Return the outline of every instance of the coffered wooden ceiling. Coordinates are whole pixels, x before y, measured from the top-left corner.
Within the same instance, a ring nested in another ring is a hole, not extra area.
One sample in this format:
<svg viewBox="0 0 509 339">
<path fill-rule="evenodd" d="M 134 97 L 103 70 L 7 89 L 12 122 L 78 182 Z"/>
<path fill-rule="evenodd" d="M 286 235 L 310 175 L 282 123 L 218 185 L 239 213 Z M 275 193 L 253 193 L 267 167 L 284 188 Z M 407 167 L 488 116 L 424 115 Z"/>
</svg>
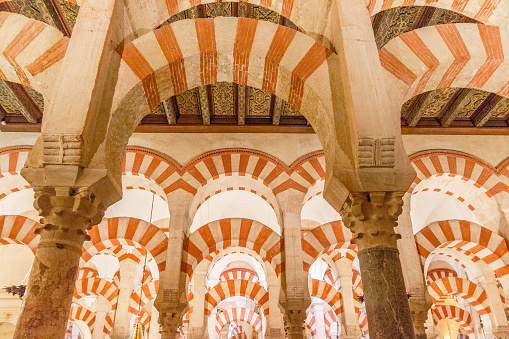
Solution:
<svg viewBox="0 0 509 339">
<path fill-rule="evenodd" d="M 265 91 L 232 83 L 221 82 L 216 84 L 192 89 L 163 101 L 148 115 L 141 121 L 142 131 L 148 131 L 152 128 L 178 126 L 259 126 L 299 126 L 310 130 L 309 124 L 304 117 L 286 102 Z M 401 122 L 406 131 L 418 128 L 443 128 L 488 127 L 501 128 L 509 126 L 509 100 L 494 94 L 475 89 L 443 88 L 421 94 L 408 100 L 401 109 Z M 392 39 L 407 32 L 423 27 L 451 23 L 479 23 L 476 20 L 455 12 L 439 8 L 424 6 L 406 6 L 388 9 L 378 13 L 371 18 L 376 42 L 379 49 Z M 44 103 L 43 96 L 31 89 L 22 85 L 0 80 L 0 117 L 7 125 L 0 128 L 7 131 L 6 126 L 27 126 L 41 122 Z M 18 13 L 54 26 L 68 36 L 71 35 L 79 9 L 77 5 L 65 0 L 12 0 L 0 2 L 0 10 Z M 266 8 L 243 2 L 215 2 L 196 6 L 172 16 L 162 26 L 181 20 L 199 18 L 212 18 L 220 16 L 243 17 L 273 22 L 296 30 L 301 30 L 295 24 L 286 18 Z"/>
</svg>

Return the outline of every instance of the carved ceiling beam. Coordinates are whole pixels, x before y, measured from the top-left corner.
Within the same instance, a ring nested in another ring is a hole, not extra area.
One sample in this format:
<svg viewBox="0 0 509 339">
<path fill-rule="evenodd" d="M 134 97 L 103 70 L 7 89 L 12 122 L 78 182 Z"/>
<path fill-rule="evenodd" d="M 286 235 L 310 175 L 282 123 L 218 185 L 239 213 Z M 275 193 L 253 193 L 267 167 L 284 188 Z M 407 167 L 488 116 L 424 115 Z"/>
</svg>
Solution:
<svg viewBox="0 0 509 339">
<path fill-rule="evenodd" d="M 238 94 L 237 98 L 238 102 L 237 109 L 237 115 L 238 125 L 245 125 L 245 119 L 247 111 L 247 89 L 245 85 L 238 85 Z"/>
<path fill-rule="evenodd" d="M 165 99 L 162 104 L 163 105 L 163 109 L 165 113 L 168 123 L 168 124 L 173 125 L 177 124 L 176 123 L 176 115 L 175 110 L 171 102 L 168 103 Z M 169 98 L 168 101 L 170 100 Z"/>
<path fill-rule="evenodd" d="M 412 127 L 417 125 L 421 117 L 423 116 L 424 112 L 421 108 L 426 107 L 427 102 L 433 99 L 430 91 L 428 93 L 420 96 L 416 98 L 414 98 L 407 110 L 407 116 L 406 118 L 408 126 L 412 126 Z"/>
<path fill-rule="evenodd" d="M 67 22 L 61 10 L 60 5 L 57 0 L 44 0 L 44 2 L 51 16 L 53 21 L 59 30 L 63 32 L 65 36 L 70 37 L 72 32 L 70 27 Z"/>
<path fill-rule="evenodd" d="M 456 118 L 461 112 L 465 106 L 469 101 L 469 96 L 473 94 L 469 90 L 459 89 L 457 93 L 453 97 L 449 103 L 449 104 L 445 105 L 443 111 L 441 114 L 440 123 L 442 127 L 448 127 Z"/>
<path fill-rule="evenodd" d="M 211 114 L 208 95 L 207 86 L 203 86 L 198 88 L 199 101 L 201 113 L 202 113 L 203 123 L 205 125 L 210 125 L 210 114 Z"/>
<path fill-rule="evenodd" d="M 481 127 L 493 116 L 494 109 L 497 105 L 503 98 L 494 93 L 490 93 L 486 100 L 480 105 L 474 113 L 473 121 L 476 127 Z"/>
<path fill-rule="evenodd" d="M 0 80 L 0 91 L 7 91 L 13 94 L 9 96 L 13 100 L 9 103 L 15 107 L 25 118 L 29 123 L 35 123 L 39 122 L 42 118 L 43 113 L 27 92 L 24 87 L 20 84 Z"/>
<path fill-rule="evenodd" d="M 283 107 L 283 100 L 280 98 L 276 96 L 274 96 L 274 105 L 272 117 L 273 119 L 273 125 L 279 125 L 280 123 L 281 115 Z"/>
</svg>

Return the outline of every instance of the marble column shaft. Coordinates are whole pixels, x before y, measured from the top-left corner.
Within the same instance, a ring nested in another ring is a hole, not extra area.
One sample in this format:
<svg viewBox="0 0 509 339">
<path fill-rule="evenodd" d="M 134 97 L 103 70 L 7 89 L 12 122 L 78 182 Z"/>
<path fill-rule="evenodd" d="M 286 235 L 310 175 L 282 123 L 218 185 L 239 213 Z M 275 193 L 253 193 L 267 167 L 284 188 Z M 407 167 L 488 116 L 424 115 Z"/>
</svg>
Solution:
<svg viewBox="0 0 509 339">
<path fill-rule="evenodd" d="M 351 229 L 355 236 L 352 242 L 358 246 L 358 255 L 364 291 L 364 298 L 370 334 L 370 339 L 408 339 L 415 338 L 411 315 L 397 245 L 398 236 L 393 228 L 397 225 L 397 219 L 402 210 L 402 193 L 388 192 L 372 192 L 370 193 L 352 193 L 342 210 L 343 221 L 347 227 Z"/>
<path fill-rule="evenodd" d="M 114 323 L 111 335 L 111 339 L 129 339 L 131 330 L 130 322 L 132 315 L 129 311 L 129 305 L 132 293 L 133 293 L 133 282 L 135 270 L 138 264 L 131 260 L 125 260 L 121 262 L 120 271 L 120 278 L 118 298 L 117 307 L 115 313 Z"/>
</svg>

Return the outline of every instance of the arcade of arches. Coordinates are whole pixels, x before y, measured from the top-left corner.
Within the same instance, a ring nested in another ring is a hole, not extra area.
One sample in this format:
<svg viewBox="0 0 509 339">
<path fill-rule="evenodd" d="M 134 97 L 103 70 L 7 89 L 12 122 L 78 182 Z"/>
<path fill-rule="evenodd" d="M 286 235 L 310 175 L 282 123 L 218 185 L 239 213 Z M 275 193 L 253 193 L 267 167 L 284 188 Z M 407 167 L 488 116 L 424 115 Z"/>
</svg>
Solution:
<svg viewBox="0 0 509 339">
<path fill-rule="evenodd" d="M 352 339 L 509 338 L 509 61 L 509 0 L 231 0 L 0 0 L 0 303 L 0 338 L 130 339 L 279 338 Z"/>
</svg>

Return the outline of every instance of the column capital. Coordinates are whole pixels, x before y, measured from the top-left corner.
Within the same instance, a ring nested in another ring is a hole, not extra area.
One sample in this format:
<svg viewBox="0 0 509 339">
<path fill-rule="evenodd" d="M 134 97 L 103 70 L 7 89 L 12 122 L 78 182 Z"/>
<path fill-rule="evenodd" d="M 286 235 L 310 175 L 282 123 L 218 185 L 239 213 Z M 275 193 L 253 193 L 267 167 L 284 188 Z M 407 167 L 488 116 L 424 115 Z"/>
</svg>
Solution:
<svg viewBox="0 0 509 339">
<path fill-rule="evenodd" d="M 105 212 L 105 207 L 98 198 L 93 195 L 88 188 L 73 188 L 72 187 L 34 187 L 35 197 L 34 206 L 38 211 L 41 217 L 41 227 L 34 232 L 41 235 L 41 239 L 38 248 L 51 246 L 59 248 L 67 248 L 76 251 L 79 256 L 81 252 L 82 243 L 90 238 L 86 232 L 94 225 L 100 222 Z"/>
<path fill-rule="evenodd" d="M 185 308 L 182 312 L 163 311 L 159 313 L 159 323 L 162 327 L 161 338 L 176 338 L 178 329 L 182 324 L 182 320 L 185 313 Z"/>
<path fill-rule="evenodd" d="M 285 329 L 287 332 L 288 338 L 302 338 L 303 333 L 305 328 L 306 309 L 285 309 L 284 317 Z"/>
<path fill-rule="evenodd" d="M 349 198 L 344 204 L 341 210 L 341 213 L 345 226 L 351 230 L 354 235 L 352 242 L 358 246 L 360 251 L 364 249 L 381 246 L 397 248 L 397 240 L 401 237 L 395 233 L 394 229 L 397 225 L 398 216 L 402 213 L 403 199 L 404 192 L 357 192 L 351 193 Z"/>
</svg>

